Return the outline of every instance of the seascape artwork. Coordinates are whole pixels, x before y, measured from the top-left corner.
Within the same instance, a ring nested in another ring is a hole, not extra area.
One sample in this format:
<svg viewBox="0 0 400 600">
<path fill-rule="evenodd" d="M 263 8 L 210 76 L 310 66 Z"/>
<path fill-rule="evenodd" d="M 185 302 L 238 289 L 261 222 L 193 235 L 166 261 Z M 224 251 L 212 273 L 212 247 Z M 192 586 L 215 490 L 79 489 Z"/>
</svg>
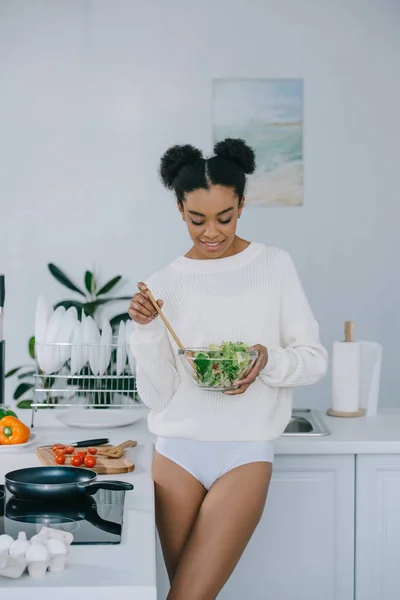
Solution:
<svg viewBox="0 0 400 600">
<path fill-rule="evenodd" d="M 230 137 L 243 139 L 255 150 L 257 167 L 255 173 L 249 177 L 245 203 L 251 205 L 280 206 L 297 206 L 303 204 L 303 79 L 219 79 L 213 81 L 213 134 L 214 142 Z"/>
</svg>

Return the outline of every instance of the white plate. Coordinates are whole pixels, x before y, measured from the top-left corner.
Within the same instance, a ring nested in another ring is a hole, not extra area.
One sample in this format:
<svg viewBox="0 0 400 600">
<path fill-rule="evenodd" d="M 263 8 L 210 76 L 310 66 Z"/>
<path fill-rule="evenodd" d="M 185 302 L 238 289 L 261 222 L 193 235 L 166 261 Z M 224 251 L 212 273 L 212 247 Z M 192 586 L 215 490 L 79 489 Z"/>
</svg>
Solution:
<svg viewBox="0 0 400 600">
<path fill-rule="evenodd" d="M 136 363 L 135 358 L 132 352 L 130 344 L 130 340 L 133 332 L 133 322 L 130 320 L 126 322 L 125 327 L 125 333 L 127 348 L 128 362 L 130 367 L 131 373 L 134 377 L 136 374 Z"/>
<path fill-rule="evenodd" d="M 62 346 L 57 347 L 58 352 L 56 354 L 58 361 L 57 368 L 54 370 L 58 371 L 71 356 L 71 348 L 70 344 L 74 333 L 74 329 L 77 322 L 77 311 L 75 307 L 70 307 L 62 317 L 56 341 L 58 343 L 67 344 Z"/>
<path fill-rule="evenodd" d="M 93 319 L 93 318 L 89 316 L 85 319 L 84 326 L 84 343 L 87 344 L 88 352 L 89 364 L 93 375 L 98 375 L 99 359 L 100 342 L 101 342 L 100 332 L 97 325 Z"/>
<path fill-rule="evenodd" d="M 3 452 L 15 452 L 19 450 L 27 447 L 33 444 L 37 439 L 37 435 L 33 433 L 32 432 L 28 441 L 22 444 L 0 445 L 0 454 Z"/>
<path fill-rule="evenodd" d="M 127 426 L 141 419 L 144 414 L 139 414 L 137 410 L 133 409 L 86 409 L 70 409 L 63 411 L 56 415 L 56 418 L 65 425 L 78 428 L 89 429 L 113 428 Z"/>
<path fill-rule="evenodd" d="M 57 335 L 60 327 L 61 321 L 66 311 L 64 307 L 60 306 L 53 313 L 50 318 L 47 326 L 45 343 L 41 349 L 42 363 L 42 368 L 45 373 L 54 373 L 59 362 L 58 351 L 58 347 L 53 345 L 57 340 Z"/>
<path fill-rule="evenodd" d="M 82 311 L 81 323 L 82 333 L 81 335 L 82 339 L 82 348 L 81 350 L 83 367 L 87 364 L 89 359 L 88 348 L 87 344 L 91 341 L 89 340 L 90 334 L 90 326 L 88 322 L 87 323 L 88 318 Z"/>
<path fill-rule="evenodd" d="M 44 296 L 39 296 L 37 300 L 35 319 L 35 342 L 41 342 L 45 341 L 47 325 L 51 316 L 53 312 L 52 306 Z"/>
<path fill-rule="evenodd" d="M 53 313 L 50 318 L 47 327 L 46 332 L 46 336 L 45 341 L 48 343 L 52 343 L 57 341 L 57 335 L 60 327 L 61 321 L 66 312 L 65 308 L 63 306 L 59 306 Z"/>
<path fill-rule="evenodd" d="M 44 296 L 39 296 L 37 300 L 36 310 L 35 317 L 35 333 L 36 355 L 40 368 L 44 369 L 42 356 L 43 350 L 43 346 L 40 345 L 45 341 L 46 336 L 46 332 L 47 326 L 51 316 L 53 313 L 53 309 L 51 305 Z"/>
<path fill-rule="evenodd" d="M 125 324 L 122 320 L 119 325 L 117 346 L 116 374 L 120 376 L 124 369 L 126 362 L 126 345 L 125 328 Z"/>
<path fill-rule="evenodd" d="M 101 345 L 99 351 L 98 373 L 101 377 L 104 374 L 108 367 L 110 362 L 112 350 L 112 329 L 110 324 L 108 320 L 104 319 L 102 324 Z"/>
<path fill-rule="evenodd" d="M 75 327 L 72 340 L 71 351 L 71 356 L 70 367 L 71 375 L 74 375 L 80 372 L 80 371 L 84 365 L 83 361 L 82 342 L 82 325 L 80 321 L 76 321 Z"/>
</svg>

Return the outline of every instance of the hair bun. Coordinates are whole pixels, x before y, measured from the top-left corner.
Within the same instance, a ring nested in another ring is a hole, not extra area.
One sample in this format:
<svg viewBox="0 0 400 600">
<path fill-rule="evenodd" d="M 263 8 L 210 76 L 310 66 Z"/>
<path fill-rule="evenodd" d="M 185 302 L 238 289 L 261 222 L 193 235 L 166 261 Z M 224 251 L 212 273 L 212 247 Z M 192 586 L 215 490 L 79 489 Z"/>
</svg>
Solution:
<svg viewBox="0 0 400 600">
<path fill-rule="evenodd" d="M 195 163 L 203 158 L 201 151 L 190 145 L 175 145 L 167 150 L 161 159 L 160 170 L 161 178 L 165 186 L 169 189 L 173 189 L 173 183 L 180 170 L 185 166 L 194 164 Z"/>
<path fill-rule="evenodd" d="M 253 150 L 246 144 L 244 140 L 240 139 L 226 138 L 226 139 L 215 144 L 214 149 L 215 154 L 223 157 L 234 162 L 247 174 L 253 173 L 255 169 L 255 155 Z"/>
</svg>

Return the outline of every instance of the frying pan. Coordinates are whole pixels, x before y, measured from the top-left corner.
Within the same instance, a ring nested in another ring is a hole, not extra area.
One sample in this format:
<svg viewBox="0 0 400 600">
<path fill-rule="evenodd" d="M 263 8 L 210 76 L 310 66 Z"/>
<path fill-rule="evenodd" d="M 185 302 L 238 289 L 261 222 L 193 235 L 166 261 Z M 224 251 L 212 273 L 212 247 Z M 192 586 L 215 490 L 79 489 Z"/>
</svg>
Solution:
<svg viewBox="0 0 400 600">
<path fill-rule="evenodd" d="M 4 513 L 6 517 L 15 521 L 22 521 L 27 517 L 29 522 L 38 523 L 46 525 L 51 527 L 53 523 L 58 523 L 60 518 L 75 521 L 86 520 L 94 526 L 108 533 L 115 535 L 121 535 L 122 528 L 121 524 L 104 519 L 99 515 L 96 501 L 90 495 L 82 495 L 82 497 L 74 500 L 60 499 L 57 503 L 40 501 L 29 501 L 14 497 L 12 497 L 7 501 Z"/>
<path fill-rule="evenodd" d="M 130 483 L 122 481 L 108 480 L 96 481 L 97 475 L 93 470 L 76 467 L 50 467 L 35 467 L 16 470 L 10 472 L 5 475 L 5 485 L 10 493 L 19 498 L 33 500 L 45 500 L 59 498 L 78 498 L 88 494 L 92 495 L 100 489 L 119 490 L 132 490 L 134 486 Z"/>
</svg>

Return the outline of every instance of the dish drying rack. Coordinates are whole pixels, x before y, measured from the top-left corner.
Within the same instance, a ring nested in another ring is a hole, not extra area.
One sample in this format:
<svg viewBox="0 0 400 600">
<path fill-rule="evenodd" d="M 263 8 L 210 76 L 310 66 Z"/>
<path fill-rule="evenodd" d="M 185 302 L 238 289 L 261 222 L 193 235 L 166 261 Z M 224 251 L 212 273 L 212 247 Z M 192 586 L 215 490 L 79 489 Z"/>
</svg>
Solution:
<svg viewBox="0 0 400 600">
<path fill-rule="evenodd" d="M 136 408 L 144 406 L 136 389 L 136 384 L 134 360 L 128 345 L 119 343 L 116 337 L 111 344 L 107 345 L 99 343 L 74 345 L 70 343 L 35 343 L 35 353 L 37 369 L 33 376 L 34 380 L 31 426 L 34 427 L 34 416 L 38 409 L 45 408 L 59 409 L 68 407 L 101 409 Z M 72 355 L 80 354 L 83 363 L 78 372 L 71 372 Z M 45 356 L 49 368 L 43 369 Z"/>
</svg>

